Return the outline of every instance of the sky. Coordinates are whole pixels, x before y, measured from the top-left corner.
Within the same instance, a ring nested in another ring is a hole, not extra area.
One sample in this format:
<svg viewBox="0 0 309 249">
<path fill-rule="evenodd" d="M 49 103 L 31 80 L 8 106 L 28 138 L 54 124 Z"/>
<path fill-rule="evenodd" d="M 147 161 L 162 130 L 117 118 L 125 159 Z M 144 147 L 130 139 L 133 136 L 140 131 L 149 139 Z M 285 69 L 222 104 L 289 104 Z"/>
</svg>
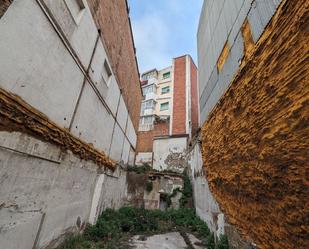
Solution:
<svg viewBox="0 0 309 249">
<path fill-rule="evenodd" d="M 197 64 L 197 59 L 196 36 L 199 18 L 203 2 L 203 0 L 128 0 L 130 11 L 130 15 L 132 26 L 136 50 L 140 74 L 153 68 L 162 69 L 172 64 L 172 58 L 189 53 Z"/>
</svg>

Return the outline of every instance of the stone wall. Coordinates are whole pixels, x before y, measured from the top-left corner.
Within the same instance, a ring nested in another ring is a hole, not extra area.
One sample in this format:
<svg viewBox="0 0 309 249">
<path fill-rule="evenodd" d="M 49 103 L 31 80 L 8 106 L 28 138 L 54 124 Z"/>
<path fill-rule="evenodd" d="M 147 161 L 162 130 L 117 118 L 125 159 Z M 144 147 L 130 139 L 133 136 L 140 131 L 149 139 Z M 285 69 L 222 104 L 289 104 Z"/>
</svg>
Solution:
<svg viewBox="0 0 309 249">
<path fill-rule="evenodd" d="M 307 150 L 309 142 L 308 117 L 308 36 L 308 1 L 283 1 L 273 18 L 258 41 L 254 39 L 256 43 L 250 57 L 242 63 L 238 72 L 231 85 L 213 110 L 202 129 L 203 160 L 210 188 L 219 204 L 221 209 L 227 216 L 229 222 L 237 227 L 246 239 L 257 244 L 258 248 L 305 248 L 308 244 L 307 200 L 308 192 L 306 178 L 309 160 Z M 256 34 L 252 31 L 253 39 Z"/>
</svg>

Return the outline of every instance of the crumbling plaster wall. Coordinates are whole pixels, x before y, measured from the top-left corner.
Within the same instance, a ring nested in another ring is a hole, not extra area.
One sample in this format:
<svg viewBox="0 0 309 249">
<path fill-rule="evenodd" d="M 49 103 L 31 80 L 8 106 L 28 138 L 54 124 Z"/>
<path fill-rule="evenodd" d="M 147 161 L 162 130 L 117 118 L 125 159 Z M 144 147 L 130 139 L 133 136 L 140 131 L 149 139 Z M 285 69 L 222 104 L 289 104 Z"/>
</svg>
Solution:
<svg viewBox="0 0 309 249">
<path fill-rule="evenodd" d="M 166 170 L 173 171 L 178 173 L 182 173 L 186 166 L 186 158 L 187 140 L 187 136 L 183 137 L 172 137 L 166 136 L 168 137 L 155 137 L 153 143 L 153 168 L 160 171 Z"/>
<path fill-rule="evenodd" d="M 308 20 L 308 1 L 282 1 L 280 7 L 263 33 L 263 28 L 259 30 L 257 23 L 249 21 L 253 38 L 256 43 L 251 56 L 241 64 L 240 69 L 227 91 L 209 115 L 202 129 L 203 159 L 210 188 L 219 204 L 221 209 L 227 216 L 229 222 L 237 227 L 246 239 L 254 241 L 258 248 L 306 248 L 308 244 L 308 191 L 306 178 L 309 160 L 307 150 L 309 142 L 308 117 Z M 258 7 L 253 7 L 248 18 L 258 17 Z M 256 1 L 258 6 L 263 1 Z M 266 24 L 269 19 L 263 19 Z"/>
</svg>

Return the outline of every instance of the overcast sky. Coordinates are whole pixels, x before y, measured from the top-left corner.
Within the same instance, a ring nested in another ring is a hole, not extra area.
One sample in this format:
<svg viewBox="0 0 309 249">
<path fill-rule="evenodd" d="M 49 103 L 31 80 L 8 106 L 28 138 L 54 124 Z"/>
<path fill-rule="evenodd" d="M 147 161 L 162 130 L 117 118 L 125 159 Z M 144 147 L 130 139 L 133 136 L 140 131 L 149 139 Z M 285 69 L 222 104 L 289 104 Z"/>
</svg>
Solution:
<svg viewBox="0 0 309 249">
<path fill-rule="evenodd" d="M 197 64 L 196 45 L 196 36 L 198 23 L 203 0 L 128 0 L 130 8 L 130 15 L 133 31 L 140 73 L 153 68 L 161 69 L 172 64 L 172 58 L 185 54 L 190 54 Z"/>
</svg>

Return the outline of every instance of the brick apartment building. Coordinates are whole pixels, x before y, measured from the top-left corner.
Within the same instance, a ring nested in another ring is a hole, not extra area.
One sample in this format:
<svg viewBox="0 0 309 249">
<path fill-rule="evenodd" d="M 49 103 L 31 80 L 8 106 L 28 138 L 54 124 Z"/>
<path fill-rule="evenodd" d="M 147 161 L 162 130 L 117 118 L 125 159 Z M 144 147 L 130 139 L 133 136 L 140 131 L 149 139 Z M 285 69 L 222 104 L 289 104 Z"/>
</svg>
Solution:
<svg viewBox="0 0 309 249">
<path fill-rule="evenodd" d="M 185 55 L 173 59 L 172 65 L 161 70 L 153 69 L 142 74 L 141 79 L 141 84 L 143 92 L 143 98 L 141 106 L 141 112 L 139 130 L 138 134 L 136 163 L 139 164 L 147 163 L 152 165 L 156 169 L 171 169 L 170 167 L 177 171 L 175 167 L 182 164 L 180 159 L 187 146 L 189 141 L 195 134 L 198 128 L 199 124 L 198 90 L 197 89 L 197 69 L 190 55 Z M 170 162 L 169 158 L 173 158 Z"/>
</svg>

